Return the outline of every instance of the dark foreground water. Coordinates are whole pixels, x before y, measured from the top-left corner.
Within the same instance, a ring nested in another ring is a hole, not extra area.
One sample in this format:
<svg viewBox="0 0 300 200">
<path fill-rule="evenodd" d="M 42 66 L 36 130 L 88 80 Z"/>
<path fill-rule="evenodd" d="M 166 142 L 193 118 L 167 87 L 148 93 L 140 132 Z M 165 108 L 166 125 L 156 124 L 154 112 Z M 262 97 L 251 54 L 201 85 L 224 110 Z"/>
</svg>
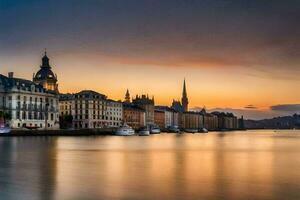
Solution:
<svg viewBox="0 0 300 200">
<path fill-rule="evenodd" d="M 207 200 L 216 199 L 229 200 L 238 199 L 261 200 L 276 199 L 281 200 L 300 199 L 300 131 L 248 131 L 242 132 L 176 135 L 172 134 L 153 135 L 149 137 L 119 137 L 115 136 L 95 137 L 26 137 L 0 138 L 0 199 L 61 199 L 65 200 L 88 199 L 121 199 L 126 200 L 159 199 L 202 199 Z"/>
</svg>

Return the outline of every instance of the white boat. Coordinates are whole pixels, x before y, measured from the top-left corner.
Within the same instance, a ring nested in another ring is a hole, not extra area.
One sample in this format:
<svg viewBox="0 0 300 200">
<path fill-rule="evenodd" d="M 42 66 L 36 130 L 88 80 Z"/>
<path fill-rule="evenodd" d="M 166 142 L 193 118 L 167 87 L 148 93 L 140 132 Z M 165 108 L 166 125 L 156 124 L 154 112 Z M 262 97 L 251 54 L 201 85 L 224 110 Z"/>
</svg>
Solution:
<svg viewBox="0 0 300 200">
<path fill-rule="evenodd" d="M 159 127 L 155 125 L 151 125 L 153 126 L 150 126 L 150 133 L 153 134 L 157 134 L 161 133 L 161 131 Z"/>
<path fill-rule="evenodd" d="M 189 133 L 197 133 L 199 131 L 196 129 L 184 129 L 184 132 Z"/>
<path fill-rule="evenodd" d="M 142 127 L 139 131 L 139 133 L 138 131 L 139 136 L 149 136 L 150 135 L 150 131 L 148 127 Z"/>
<path fill-rule="evenodd" d="M 208 133 L 208 130 L 205 128 L 200 128 L 199 131 L 199 133 Z"/>
<path fill-rule="evenodd" d="M 122 136 L 130 136 L 135 134 L 135 132 L 131 127 L 126 124 L 123 125 L 117 129 L 117 132 L 116 130 L 115 135 Z"/>
<path fill-rule="evenodd" d="M 11 131 L 10 127 L 6 126 L 3 122 L 1 123 L 0 121 L 0 134 L 6 134 L 11 132 Z"/>
<path fill-rule="evenodd" d="M 180 129 L 176 126 L 171 126 L 169 127 L 168 128 L 168 132 L 171 133 L 180 133 Z"/>
</svg>

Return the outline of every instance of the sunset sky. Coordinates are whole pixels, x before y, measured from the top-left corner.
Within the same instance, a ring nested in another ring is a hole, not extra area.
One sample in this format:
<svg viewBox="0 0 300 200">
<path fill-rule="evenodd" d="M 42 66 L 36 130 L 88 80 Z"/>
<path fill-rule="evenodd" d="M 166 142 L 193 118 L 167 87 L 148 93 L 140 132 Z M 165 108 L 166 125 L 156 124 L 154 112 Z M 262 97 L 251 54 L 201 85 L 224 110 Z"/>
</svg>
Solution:
<svg viewBox="0 0 300 200">
<path fill-rule="evenodd" d="M 58 75 L 60 92 L 77 92 L 84 89 L 91 89 L 107 95 L 114 100 L 123 99 L 127 88 L 133 96 L 144 93 L 155 96 L 156 104 L 170 105 L 173 99 L 181 99 L 183 78 L 186 78 L 190 109 L 203 107 L 228 111 L 254 119 L 266 118 L 300 112 L 300 28 L 299 24 L 300 14 L 300 1 L 296 0 L 239 0 L 122 0 L 66 0 L 62 1 L 20 0 L 0 0 L 0 74 L 6 74 L 10 71 L 15 71 L 15 76 L 30 79 L 39 68 L 45 47 L 54 71 Z"/>
</svg>

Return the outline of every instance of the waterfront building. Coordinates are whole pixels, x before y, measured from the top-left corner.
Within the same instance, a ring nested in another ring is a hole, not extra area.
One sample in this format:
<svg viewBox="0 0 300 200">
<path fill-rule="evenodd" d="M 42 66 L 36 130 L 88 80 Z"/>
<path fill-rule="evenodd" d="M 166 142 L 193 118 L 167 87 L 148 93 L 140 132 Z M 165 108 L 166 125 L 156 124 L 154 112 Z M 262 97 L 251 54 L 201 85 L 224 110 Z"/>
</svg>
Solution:
<svg viewBox="0 0 300 200">
<path fill-rule="evenodd" d="M 241 129 L 245 129 L 244 119 L 242 115 L 241 118 L 238 119 L 238 128 Z M 299 123 L 300 125 L 300 121 L 299 119 Z"/>
<path fill-rule="evenodd" d="M 60 111 L 61 116 L 67 115 L 71 115 L 73 118 L 73 128 L 79 129 L 84 128 L 99 128 L 106 127 L 110 125 L 109 123 L 114 123 L 113 117 L 111 121 L 109 117 L 116 116 L 116 113 L 109 116 L 107 114 L 107 107 L 108 101 L 106 96 L 97 92 L 90 90 L 84 90 L 74 94 L 61 94 L 59 99 Z M 113 111 L 113 104 L 109 104 L 110 109 L 109 113 Z M 114 111 L 119 112 L 120 111 Z M 120 120 L 115 120 L 118 121 Z"/>
<path fill-rule="evenodd" d="M 165 113 L 163 110 L 159 110 L 155 109 L 154 114 L 154 121 L 157 126 L 160 126 L 158 127 L 162 130 L 166 128 L 165 126 L 166 122 Z"/>
<path fill-rule="evenodd" d="M 209 113 L 207 113 L 205 108 L 203 108 L 200 112 L 200 113 L 203 117 L 203 127 L 207 129 L 208 130 L 216 130 L 220 129 L 218 127 L 218 117 L 216 115 Z"/>
<path fill-rule="evenodd" d="M 42 85 L 37 84 L 29 80 L 14 77 L 13 72 L 10 72 L 8 76 L 0 75 L 0 112 L 8 113 L 11 119 L 9 123 L 11 128 L 16 129 L 24 128 L 49 129 L 59 129 L 59 118 L 58 95 L 54 91 L 45 89 Z"/>
<path fill-rule="evenodd" d="M 206 128 L 208 130 L 219 130 L 218 122 L 218 118 L 217 116 L 210 113 L 206 113 L 203 117 L 204 121 L 204 128 Z"/>
<path fill-rule="evenodd" d="M 130 126 L 134 129 L 138 129 L 146 125 L 145 112 L 145 110 L 134 104 L 124 102 L 123 105 L 123 117 L 124 123 L 128 124 Z"/>
<path fill-rule="evenodd" d="M 155 106 L 155 114 L 154 121 L 155 119 L 155 124 L 160 125 L 158 126 L 162 129 L 165 129 L 172 126 L 172 127 L 177 126 L 178 126 L 178 112 L 171 108 L 166 106 Z"/>
<path fill-rule="evenodd" d="M 238 129 L 238 121 L 236 116 L 235 116 L 231 113 L 217 112 L 213 112 L 212 114 L 218 117 L 218 129 L 221 130 L 229 130 Z"/>
<path fill-rule="evenodd" d="M 122 125 L 123 117 L 123 106 L 122 102 L 118 101 L 113 101 L 115 100 L 108 99 L 106 105 L 107 105 L 107 109 L 106 113 L 107 123 L 106 123 L 108 127 L 120 127 Z"/>
<path fill-rule="evenodd" d="M 188 112 L 184 112 L 180 114 L 180 128 L 185 129 L 198 129 L 203 128 L 203 115 L 202 115 L 198 112 L 194 112 L 190 111 Z"/>
<path fill-rule="evenodd" d="M 58 83 L 57 75 L 52 71 L 52 67 L 50 66 L 49 59 L 47 56 L 47 55 L 46 51 L 45 54 L 42 59 L 42 65 L 40 66 L 40 70 L 35 74 L 33 74 L 33 82 L 41 85 L 47 90 L 58 93 Z"/>
<path fill-rule="evenodd" d="M 142 96 L 136 95 L 136 98 L 132 100 L 132 103 L 139 107 L 140 108 L 144 110 L 145 110 L 145 117 L 146 125 L 153 125 L 154 123 L 154 98 L 153 96 L 151 100 L 148 95 L 140 95 Z"/>
</svg>

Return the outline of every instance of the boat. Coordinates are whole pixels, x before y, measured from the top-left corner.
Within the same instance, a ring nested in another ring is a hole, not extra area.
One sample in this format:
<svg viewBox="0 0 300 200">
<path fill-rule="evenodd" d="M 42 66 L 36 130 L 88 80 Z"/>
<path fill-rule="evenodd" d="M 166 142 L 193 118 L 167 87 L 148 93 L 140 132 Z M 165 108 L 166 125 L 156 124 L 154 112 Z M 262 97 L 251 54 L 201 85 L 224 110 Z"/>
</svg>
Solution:
<svg viewBox="0 0 300 200">
<path fill-rule="evenodd" d="M 196 129 L 184 129 L 184 132 L 189 133 L 197 133 L 199 131 Z"/>
<path fill-rule="evenodd" d="M 11 128 L 9 126 L 5 125 L 4 121 L 0 121 L 0 134 L 6 134 L 11 132 Z"/>
<path fill-rule="evenodd" d="M 168 132 L 171 133 L 180 133 L 180 129 L 176 126 L 171 126 L 169 127 L 168 128 Z"/>
<path fill-rule="evenodd" d="M 116 130 L 115 135 L 120 136 L 130 136 L 135 134 L 135 132 L 131 127 L 126 124 L 124 124 Z"/>
<path fill-rule="evenodd" d="M 150 126 L 150 133 L 153 134 L 160 134 L 161 130 L 160 129 L 157 125 L 154 125 Z"/>
<path fill-rule="evenodd" d="M 150 135 L 150 131 L 148 127 L 145 126 L 145 127 L 140 128 L 138 134 L 140 136 L 149 136 Z"/>
<path fill-rule="evenodd" d="M 205 128 L 200 128 L 199 131 L 199 133 L 208 133 L 208 130 Z"/>
</svg>

